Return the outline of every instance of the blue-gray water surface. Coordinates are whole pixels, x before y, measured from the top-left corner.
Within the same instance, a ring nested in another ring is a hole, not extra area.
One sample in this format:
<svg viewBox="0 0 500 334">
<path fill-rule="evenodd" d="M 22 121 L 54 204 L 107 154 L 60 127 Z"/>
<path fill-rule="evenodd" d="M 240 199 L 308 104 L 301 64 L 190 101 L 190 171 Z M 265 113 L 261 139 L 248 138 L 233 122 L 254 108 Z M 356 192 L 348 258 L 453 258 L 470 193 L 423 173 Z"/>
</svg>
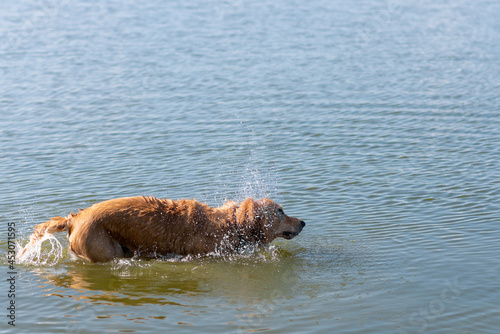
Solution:
<svg viewBox="0 0 500 334">
<path fill-rule="evenodd" d="M 496 333 L 500 325 L 500 20 L 499 1 L 397 0 L 226 1 L 28 0 L 0 3 L 0 107 L 1 331 L 11 333 L 102 333 L 106 332 L 167 333 Z M 69 259 L 65 235 L 56 236 L 65 249 L 63 259 L 46 258 L 47 263 L 8 265 L 9 227 L 15 227 L 15 240 L 24 245 L 34 225 L 113 197 L 149 195 L 165 198 L 195 198 L 216 207 L 228 199 L 271 197 L 284 206 L 286 212 L 308 222 L 302 233 L 293 240 L 277 240 L 268 248 L 233 256 L 159 260 L 129 259 L 94 265 Z M 15 302 L 15 327 L 9 324 L 10 304 Z"/>
</svg>

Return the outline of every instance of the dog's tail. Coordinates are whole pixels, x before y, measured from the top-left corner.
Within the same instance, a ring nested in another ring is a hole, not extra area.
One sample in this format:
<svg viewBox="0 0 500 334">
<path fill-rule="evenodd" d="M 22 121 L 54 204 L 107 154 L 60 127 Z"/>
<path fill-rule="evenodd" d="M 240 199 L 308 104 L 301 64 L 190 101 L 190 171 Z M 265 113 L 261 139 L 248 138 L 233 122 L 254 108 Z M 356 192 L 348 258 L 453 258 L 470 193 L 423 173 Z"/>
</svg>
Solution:
<svg viewBox="0 0 500 334">
<path fill-rule="evenodd" d="M 26 254 L 26 252 L 30 249 L 38 242 L 42 240 L 46 234 L 51 234 L 66 231 L 69 229 L 69 224 L 71 219 L 76 215 L 72 213 L 65 217 L 53 217 L 48 221 L 44 223 L 35 226 L 34 232 L 30 237 L 29 242 L 20 252 L 16 257 L 21 258 Z"/>
</svg>

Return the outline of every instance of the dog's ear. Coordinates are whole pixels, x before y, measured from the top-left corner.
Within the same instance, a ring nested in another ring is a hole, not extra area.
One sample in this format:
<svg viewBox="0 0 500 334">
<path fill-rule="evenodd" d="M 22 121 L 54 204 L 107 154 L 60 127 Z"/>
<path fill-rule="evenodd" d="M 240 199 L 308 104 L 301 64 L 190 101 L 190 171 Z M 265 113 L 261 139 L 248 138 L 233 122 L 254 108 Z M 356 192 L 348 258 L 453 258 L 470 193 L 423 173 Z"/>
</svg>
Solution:
<svg viewBox="0 0 500 334">
<path fill-rule="evenodd" d="M 238 224 L 246 224 L 250 223 L 254 221 L 256 216 L 255 214 L 256 204 L 255 200 L 254 200 L 250 198 L 240 203 L 240 204 L 236 211 L 236 219 Z"/>
<path fill-rule="evenodd" d="M 270 209 L 271 211 L 276 203 L 272 200 L 268 198 L 264 198 L 259 200 L 255 203 L 257 215 L 266 215 L 273 212 L 269 212 Z"/>
<path fill-rule="evenodd" d="M 256 243 L 264 242 L 265 235 L 264 230 L 265 214 L 263 211 L 263 205 L 260 201 L 256 201 L 253 199 L 246 199 L 245 201 L 241 202 L 236 212 L 236 219 L 239 226 L 241 232 L 244 233 L 246 241 L 251 242 L 258 242 Z"/>
</svg>

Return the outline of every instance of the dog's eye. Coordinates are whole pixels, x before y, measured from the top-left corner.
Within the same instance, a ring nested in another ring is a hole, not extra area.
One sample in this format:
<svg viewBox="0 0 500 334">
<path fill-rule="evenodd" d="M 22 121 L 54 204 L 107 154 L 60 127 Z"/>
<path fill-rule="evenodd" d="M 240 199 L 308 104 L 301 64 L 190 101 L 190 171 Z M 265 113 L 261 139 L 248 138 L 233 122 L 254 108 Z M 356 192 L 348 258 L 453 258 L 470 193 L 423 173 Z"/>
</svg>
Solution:
<svg viewBox="0 0 500 334">
<path fill-rule="evenodd" d="M 278 208 L 278 213 L 282 215 L 284 214 L 284 212 L 282 208 Z"/>
</svg>

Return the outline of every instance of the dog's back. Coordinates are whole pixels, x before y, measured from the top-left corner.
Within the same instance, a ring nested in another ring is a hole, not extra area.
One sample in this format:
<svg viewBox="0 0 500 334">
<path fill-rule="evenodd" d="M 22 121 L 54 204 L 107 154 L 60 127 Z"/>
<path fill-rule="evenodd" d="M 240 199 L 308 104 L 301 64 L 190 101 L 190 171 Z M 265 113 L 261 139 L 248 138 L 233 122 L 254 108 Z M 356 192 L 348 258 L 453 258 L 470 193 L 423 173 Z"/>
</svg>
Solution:
<svg viewBox="0 0 500 334">
<path fill-rule="evenodd" d="M 165 255 L 175 253 L 180 255 L 206 253 L 216 250 L 215 240 L 207 240 L 217 236 L 220 228 L 223 224 L 214 224 L 213 220 L 219 214 L 215 210 L 194 200 L 162 200 L 151 197 L 130 197 L 110 200 L 96 204 L 80 212 L 73 217 L 68 237 L 71 251 L 81 257 L 94 261 L 105 261 L 115 257 L 123 257 L 130 253 L 139 253 L 145 256 Z M 225 223 L 220 218 L 218 222 Z"/>
</svg>

